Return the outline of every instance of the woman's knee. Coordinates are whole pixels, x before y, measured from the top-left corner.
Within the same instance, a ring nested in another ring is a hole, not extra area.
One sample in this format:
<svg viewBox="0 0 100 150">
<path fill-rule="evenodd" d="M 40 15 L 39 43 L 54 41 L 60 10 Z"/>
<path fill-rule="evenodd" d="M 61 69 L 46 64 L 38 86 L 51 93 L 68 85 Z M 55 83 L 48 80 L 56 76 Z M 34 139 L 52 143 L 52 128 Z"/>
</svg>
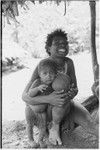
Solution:
<svg viewBox="0 0 100 150">
<path fill-rule="evenodd" d="M 74 109 L 73 113 L 75 117 L 83 117 L 89 119 L 91 118 L 89 111 L 81 104 L 77 103 L 74 103 Z"/>
<path fill-rule="evenodd" d="M 83 125 L 84 127 L 84 125 L 88 126 L 88 125 L 93 123 L 93 120 L 90 114 L 86 108 L 80 104 L 74 103 L 74 109 L 73 114 L 74 122 L 79 124 L 80 125 L 84 124 Z"/>
</svg>

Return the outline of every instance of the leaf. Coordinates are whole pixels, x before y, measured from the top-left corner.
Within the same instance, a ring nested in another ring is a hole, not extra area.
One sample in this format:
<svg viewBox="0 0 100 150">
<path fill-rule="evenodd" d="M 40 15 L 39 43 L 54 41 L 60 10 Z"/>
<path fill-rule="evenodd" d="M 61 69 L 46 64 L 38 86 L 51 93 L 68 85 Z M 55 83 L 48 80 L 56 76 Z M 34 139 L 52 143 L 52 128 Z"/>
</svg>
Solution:
<svg viewBox="0 0 100 150">
<path fill-rule="evenodd" d="M 18 10 L 17 2 L 16 1 L 12 3 L 12 9 L 15 16 L 18 16 L 19 15 Z"/>
<path fill-rule="evenodd" d="M 26 0 L 18 0 L 18 2 L 22 7 L 24 5 Z"/>
<path fill-rule="evenodd" d="M 6 1 L 3 2 L 2 0 L 2 11 L 4 12 L 8 9 L 10 5 L 10 1 L 6 2 Z"/>
<path fill-rule="evenodd" d="M 35 0 L 30 0 L 31 2 L 35 4 Z"/>
</svg>

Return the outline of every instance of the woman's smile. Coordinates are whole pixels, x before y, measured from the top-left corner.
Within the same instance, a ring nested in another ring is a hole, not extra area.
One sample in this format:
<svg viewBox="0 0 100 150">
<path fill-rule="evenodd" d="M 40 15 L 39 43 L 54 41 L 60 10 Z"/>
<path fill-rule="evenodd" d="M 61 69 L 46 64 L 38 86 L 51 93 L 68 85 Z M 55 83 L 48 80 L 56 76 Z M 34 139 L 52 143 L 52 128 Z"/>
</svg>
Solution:
<svg viewBox="0 0 100 150">
<path fill-rule="evenodd" d="M 64 55 L 65 57 L 67 52 L 65 48 L 59 48 L 57 51 L 57 53 L 60 55 Z"/>
<path fill-rule="evenodd" d="M 67 51 L 64 49 L 59 49 L 58 52 L 62 52 L 65 53 Z"/>
</svg>

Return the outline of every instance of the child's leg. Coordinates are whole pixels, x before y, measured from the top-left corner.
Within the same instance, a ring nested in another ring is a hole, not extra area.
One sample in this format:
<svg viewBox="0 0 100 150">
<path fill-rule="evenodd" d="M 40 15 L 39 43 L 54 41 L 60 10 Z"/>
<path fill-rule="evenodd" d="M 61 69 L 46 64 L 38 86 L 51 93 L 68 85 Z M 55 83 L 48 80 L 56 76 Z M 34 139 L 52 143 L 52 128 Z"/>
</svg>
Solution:
<svg viewBox="0 0 100 150">
<path fill-rule="evenodd" d="M 35 106 L 30 105 L 29 107 L 27 106 L 26 110 L 27 124 L 27 129 L 29 141 L 32 146 L 33 140 L 34 142 L 33 135 L 33 125 L 34 121 L 38 123 L 37 124 L 39 128 L 39 134 L 40 132 L 39 137 L 39 143 L 41 148 L 43 148 L 47 146 L 42 142 L 44 137 L 46 133 L 46 126 L 47 128 L 46 123 L 46 107 L 48 106 L 44 105 L 33 105 Z"/>
<path fill-rule="evenodd" d="M 39 113 L 38 112 L 39 126 L 39 143 L 41 148 L 46 148 L 47 147 L 44 141 L 43 140 L 45 136 L 46 138 L 47 134 L 47 130 L 46 132 L 47 128 L 47 117 L 46 110 L 45 112 Z"/>
<path fill-rule="evenodd" d="M 25 114 L 27 123 L 27 132 L 30 146 L 34 148 L 37 148 L 39 145 L 34 141 L 33 134 L 33 128 L 35 121 L 36 123 L 36 118 L 35 114 L 31 109 L 29 106 L 26 106 L 25 110 Z"/>
<path fill-rule="evenodd" d="M 45 105 L 37 105 L 31 106 L 32 110 L 37 114 L 38 121 L 39 131 L 40 129 L 39 141 L 43 141 L 43 138 L 46 133 L 47 123 L 46 125 L 47 121 L 46 122 L 47 118 L 47 114 L 46 113 L 47 107 L 46 103 Z"/>
<path fill-rule="evenodd" d="M 46 111 L 47 107 L 47 105 L 45 104 L 41 104 L 39 105 L 30 105 L 30 108 L 36 113 L 42 113 Z"/>
<path fill-rule="evenodd" d="M 53 107 L 52 112 L 52 118 L 53 122 L 52 127 L 50 130 L 49 140 L 52 144 L 56 145 L 58 141 L 58 145 L 61 145 L 62 143 L 60 136 L 60 131 L 59 127 L 60 129 L 60 124 L 66 112 L 66 114 L 68 114 L 70 107 L 71 106 L 67 105 L 63 107 Z"/>
<path fill-rule="evenodd" d="M 96 124 L 92 118 L 90 114 L 85 108 L 85 107 L 82 106 L 82 105 L 75 102 L 74 102 L 73 106 L 74 104 L 74 110 L 73 114 L 74 118 L 74 122 L 82 126 L 86 131 L 87 132 L 96 136 L 97 138 L 99 133 L 97 126 L 96 125 Z"/>
</svg>

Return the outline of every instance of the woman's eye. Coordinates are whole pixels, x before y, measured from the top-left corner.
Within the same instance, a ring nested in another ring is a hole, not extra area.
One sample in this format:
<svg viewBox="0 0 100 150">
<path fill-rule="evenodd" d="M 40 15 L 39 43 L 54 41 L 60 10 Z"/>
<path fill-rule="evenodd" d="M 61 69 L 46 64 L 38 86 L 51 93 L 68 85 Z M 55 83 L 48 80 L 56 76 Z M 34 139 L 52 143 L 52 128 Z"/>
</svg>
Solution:
<svg viewBox="0 0 100 150">
<path fill-rule="evenodd" d="M 53 45 L 57 45 L 59 42 L 60 41 L 55 41 L 54 40 Z"/>
</svg>

